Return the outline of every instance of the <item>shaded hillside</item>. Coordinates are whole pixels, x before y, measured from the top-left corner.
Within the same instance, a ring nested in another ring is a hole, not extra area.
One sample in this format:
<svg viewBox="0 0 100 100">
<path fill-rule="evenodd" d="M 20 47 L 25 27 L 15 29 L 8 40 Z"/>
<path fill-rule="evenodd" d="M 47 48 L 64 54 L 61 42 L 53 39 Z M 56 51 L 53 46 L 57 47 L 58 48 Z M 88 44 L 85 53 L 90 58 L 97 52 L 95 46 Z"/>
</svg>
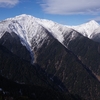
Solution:
<svg viewBox="0 0 100 100">
<path fill-rule="evenodd" d="M 10 32 L 5 32 L 5 33 L 0 40 L 0 44 L 1 44 L 14 54 L 22 59 L 29 61 L 31 61 L 31 57 L 30 53 L 25 46 L 24 47 L 20 41 L 20 39 L 18 35 L 13 32 L 9 33 Z"/>
<path fill-rule="evenodd" d="M 99 82 L 90 70 L 86 68 L 86 67 L 74 53 L 64 47 L 56 40 L 52 38 L 49 38 L 49 40 L 45 42 L 45 44 L 39 49 L 35 51 L 35 52 L 37 56 L 37 63 L 41 65 L 44 70 L 48 73 L 51 74 L 51 77 L 53 81 L 56 81 L 56 77 L 58 77 L 64 84 L 68 90 L 69 91 L 72 93 L 75 93 L 83 97 L 87 100 L 91 99 L 92 100 L 98 100 L 100 99 L 99 94 L 100 96 L 100 86 Z M 58 83 L 60 87 L 60 83 L 58 81 Z M 50 42 L 48 44 L 48 41 L 52 41 Z"/>
<path fill-rule="evenodd" d="M 9 100 L 13 100 L 11 99 L 16 100 L 52 100 L 50 99 L 55 100 L 84 100 L 82 99 L 77 95 L 73 95 L 68 93 L 66 95 L 63 93 L 58 92 L 52 89 L 44 87 L 32 85 L 19 84 L 5 78 L 0 75 L 0 100 L 6 100 L 4 99 Z"/>
<path fill-rule="evenodd" d="M 74 51 L 74 54 L 78 56 L 78 57 L 84 65 L 86 65 L 92 72 L 97 78 L 100 82 L 100 44 L 89 39 L 85 37 L 79 36 L 81 37 L 78 37 L 74 40 L 69 43 L 68 47 L 73 53 Z"/>
<path fill-rule="evenodd" d="M 0 74 L 8 78 L 8 79 L 12 79 L 12 80 L 22 84 L 31 84 L 48 87 L 50 85 L 48 84 L 47 86 L 47 84 L 49 80 L 49 78 L 44 74 L 47 74 L 43 71 L 42 70 L 40 67 L 35 64 L 36 65 L 31 65 L 30 62 L 27 61 L 22 59 L 19 57 L 18 57 L 10 52 L 9 50 L 4 47 L 5 46 L 0 45 Z M 51 85 L 53 84 L 52 81 L 48 83 L 52 84 Z"/>
<path fill-rule="evenodd" d="M 88 37 L 97 41 L 99 40 L 99 34 L 95 35 L 97 34 L 95 33 L 99 33 L 99 30 L 94 31 L 100 25 L 94 21 L 87 23 L 77 27 L 78 28 L 72 27 L 69 28 L 63 25 L 48 20 L 36 18 L 32 16 L 23 14 L 24 15 L 17 16 L 0 22 L 0 78 L 0 90 L 1 96 L 0 100 L 5 98 L 6 94 L 16 100 L 24 99 L 33 100 L 42 100 L 40 99 L 47 100 L 81 100 L 80 96 L 81 97 L 87 100 L 100 100 L 100 48 L 100 44 L 91 40 L 85 37 Z M 78 32 L 76 31 L 81 30 Z"/>
<path fill-rule="evenodd" d="M 53 82 L 49 79 L 41 68 L 37 68 L 40 66 L 32 65 L 27 61 L 21 59 L 15 55 L 13 54 L 7 49 L 4 46 L 0 45 L 0 71 L 3 76 L 8 77 L 6 78 L 5 78 L 0 75 L 0 100 L 6 99 L 21 100 L 52 100 L 84 100 L 77 95 L 73 95 L 69 93 L 68 93 L 65 95 L 62 91 L 61 93 L 59 87 L 56 86 L 54 82 Z M 13 82 L 16 81 L 20 83 Z M 24 84 L 25 83 L 27 84 Z"/>
</svg>

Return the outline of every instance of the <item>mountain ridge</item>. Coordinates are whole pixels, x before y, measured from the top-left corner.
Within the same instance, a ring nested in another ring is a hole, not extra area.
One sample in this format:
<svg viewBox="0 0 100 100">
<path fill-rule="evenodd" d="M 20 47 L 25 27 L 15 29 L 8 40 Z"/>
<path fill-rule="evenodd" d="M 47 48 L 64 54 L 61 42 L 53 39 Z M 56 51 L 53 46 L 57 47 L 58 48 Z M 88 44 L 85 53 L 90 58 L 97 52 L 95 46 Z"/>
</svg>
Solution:
<svg viewBox="0 0 100 100">
<path fill-rule="evenodd" d="M 38 48 L 39 48 L 43 45 L 44 41 L 48 39 L 48 34 L 46 33 L 48 33 L 54 37 L 56 39 L 63 45 L 67 48 L 67 46 L 70 42 L 80 36 L 80 34 L 91 39 L 95 41 L 99 40 L 99 32 L 100 30 L 99 30 L 100 25 L 96 22 L 93 20 L 87 23 L 77 26 L 72 26 L 62 25 L 52 21 L 51 20 L 41 19 L 35 17 L 30 15 L 23 14 L 12 18 L 5 19 L 4 21 L 0 22 L 0 38 L 7 32 L 12 33 L 10 32 L 14 32 L 19 37 L 22 44 L 22 45 L 26 47 L 29 52 L 30 52 L 32 58 L 35 55 L 32 53 L 35 47 Z M 67 40 L 67 45 L 65 45 L 64 42 L 65 41 Z M 95 30 L 97 30 L 98 28 L 98 31 Z M 78 33 L 77 35 L 75 34 Z"/>
<path fill-rule="evenodd" d="M 19 24 L 22 28 L 23 23 L 24 25 L 23 21 L 26 21 L 25 23 L 28 24 L 32 25 L 33 22 L 36 26 L 35 22 L 36 23 L 43 26 L 44 27 L 49 31 L 51 32 L 53 36 L 59 40 L 61 43 L 63 40 L 63 36 L 62 32 L 68 30 L 73 29 L 77 31 L 82 34 L 82 35 L 87 37 L 91 39 L 92 38 L 91 35 L 94 31 L 95 30 L 100 26 L 96 21 L 92 20 L 86 23 L 80 25 L 74 26 L 63 25 L 52 21 L 50 20 L 37 18 L 33 16 L 24 14 L 18 16 L 16 16 L 12 18 L 8 18 L 4 21 L 13 21 L 11 22 L 16 21 L 14 23 L 21 21 L 20 22 Z M 27 30 L 25 28 L 27 27 L 25 26 L 26 27 L 21 30 L 25 32 Z M 22 36 L 22 38 L 26 38 L 28 37 L 23 36 L 25 37 Z M 29 42 L 28 39 L 27 40 L 27 42 Z M 32 22 L 32 23 L 29 22 L 33 21 Z M 25 20 L 27 19 L 28 21 Z M 57 35 L 56 33 L 57 31 Z"/>
<path fill-rule="evenodd" d="M 85 36 L 91 39 L 92 37 L 93 32 L 99 27 L 100 27 L 100 26 L 96 21 L 92 20 L 88 22 L 80 25 L 74 26 L 72 26 L 72 28 L 81 33 Z"/>
<path fill-rule="evenodd" d="M 88 35 L 87 33 L 81 34 L 83 33 L 79 32 L 72 28 L 67 27 L 49 20 L 36 18 L 29 15 L 21 15 L 13 18 L 9 18 L 4 21 L 0 22 L 0 41 L 1 45 L 5 46 L 9 51 L 14 51 L 11 53 L 15 54 L 13 57 L 9 54 L 8 58 L 7 55 L 3 52 L 1 47 L 0 60 L 1 75 L 3 75 L 8 78 L 12 79 L 15 81 L 38 84 L 41 82 L 41 79 L 45 80 L 46 83 L 41 83 L 45 85 L 50 82 L 51 83 L 53 82 L 62 90 L 66 89 L 73 94 L 75 93 L 84 98 L 87 100 L 91 99 L 92 100 L 99 100 L 100 89 L 100 79 L 99 81 L 100 73 L 100 43 L 95 42 L 93 39 L 96 39 L 97 33 L 99 36 L 99 32 L 95 31 L 97 32 L 92 33 L 93 29 L 89 35 L 93 34 L 94 38 L 92 39 L 89 38 Z M 23 54 L 25 53 L 23 49 L 23 47 L 26 51 L 28 51 L 32 52 L 34 57 L 33 61 L 33 67 L 30 63 L 24 62 L 23 57 L 27 57 Z M 83 25 L 87 27 L 82 27 L 82 28 L 87 30 L 87 28 L 91 29 L 92 24 L 97 27 L 99 26 L 93 21 L 90 22 Z M 20 53 L 24 56 L 20 57 L 20 56 L 16 59 L 16 55 L 20 55 Z M 48 82 L 46 77 L 49 77 L 49 82 Z M 43 70 L 43 75 L 41 71 L 41 70 Z M 12 59 L 14 60 L 12 63 Z M 34 66 L 35 64 L 38 66 Z M 83 35 L 87 34 L 86 36 Z M 15 47 L 17 46 L 18 48 Z"/>
</svg>

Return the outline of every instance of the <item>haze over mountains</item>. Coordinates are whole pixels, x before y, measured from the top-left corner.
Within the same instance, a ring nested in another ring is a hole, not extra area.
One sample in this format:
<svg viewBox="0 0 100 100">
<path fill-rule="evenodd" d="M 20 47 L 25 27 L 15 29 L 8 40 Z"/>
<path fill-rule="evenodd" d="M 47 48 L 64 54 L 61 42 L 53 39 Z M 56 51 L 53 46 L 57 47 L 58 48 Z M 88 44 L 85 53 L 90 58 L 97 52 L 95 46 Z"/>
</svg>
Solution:
<svg viewBox="0 0 100 100">
<path fill-rule="evenodd" d="M 55 100 L 60 100 L 63 96 L 64 93 L 64 98 L 61 100 L 68 100 L 66 96 L 66 95 L 70 94 L 68 98 L 71 98 L 71 100 L 79 100 L 83 99 L 88 100 L 99 100 L 100 98 L 100 42 L 100 25 L 96 22 L 93 20 L 84 24 L 77 26 L 72 26 L 62 25 L 55 22 L 49 20 L 36 18 L 30 15 L 27 15 L 23 14 L 12 18 L 5 19 L 5 20 L 0 22 L 0 75 L 1 75 L 6 78 L 18 83 L 19 84 L 28 84 L 30 87 L 30 84 L 38 87 L 39 86 L 38 90 L 40 91 L 40 88 L 44 88 L 44 86 L 46 86 L 46 90 L 49 92 L 48 88 L 53 90 L 55 95 L 56 96 L 53 96 Z M 47 99 L 54 94 L 46 94 L 48 95 L 46 96 L 42 95 Z M 27 95 L 29 99 L 30 99 L 30 95 Z M 42 99 L 36 98 L 36 100 L 40 100 Z M 38 95 L 36 92 L 35 90 L 35 94 Z M 74 96 L 70 95 L 72 94 L 76 96 Z M 59 97 L 57 96 L 60 95 Z"/>
</svg>

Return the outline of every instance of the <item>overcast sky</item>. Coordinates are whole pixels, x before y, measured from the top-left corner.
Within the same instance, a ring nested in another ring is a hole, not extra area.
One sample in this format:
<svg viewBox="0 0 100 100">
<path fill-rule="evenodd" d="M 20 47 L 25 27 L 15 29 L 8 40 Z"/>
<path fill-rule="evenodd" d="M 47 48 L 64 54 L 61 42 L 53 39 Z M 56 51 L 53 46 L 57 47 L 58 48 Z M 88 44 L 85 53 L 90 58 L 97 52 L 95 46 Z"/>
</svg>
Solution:
<svg viewBox="0 0 100 100">
<path fill-rule="evenodd" d="M 36 17 L 43 18 L 55 21 L 56 22 L 63 24 L 72 25 L 78 25 L 86 22 L 90 20 L 97 20 L 95 21 L 100 22 L 100 0 L 0 0 L 0 20 L 4 20 L 5 18 L 12 17 L 22 14 L 28 14 Z"/>
</svg>

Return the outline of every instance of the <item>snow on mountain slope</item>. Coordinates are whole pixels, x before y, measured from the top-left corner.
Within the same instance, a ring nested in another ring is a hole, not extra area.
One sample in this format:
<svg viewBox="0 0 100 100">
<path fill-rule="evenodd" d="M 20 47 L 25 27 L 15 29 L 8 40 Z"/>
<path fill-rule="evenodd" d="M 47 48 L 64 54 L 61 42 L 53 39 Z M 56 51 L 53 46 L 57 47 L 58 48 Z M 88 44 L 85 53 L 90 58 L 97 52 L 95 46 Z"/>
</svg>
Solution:
<svg viewBox="0 0 100 100">
<path fill-rule="evenodd" d="M 91 36 L 92 38 L 91 39 L 95 41 L 100 42 L 100 26 L 95 30 L 94 30 L 93 34 Z"/>
<path fill-rule="evenodd" d="M 37 44 L 38 44 L 40 40 L 41 42 L 41 38 L 43 40 L 46 36 L 46 34 L 41 34 L 44 33 L 40 31 L 43 31 L 43 28 L 47 29 L 51 34 L 53 36 L 62 43 L 63 43 L 64 39 L 63 34 L 64 36 L 64 32 L 70 30 L 70 28 L 65 27 L 67 26 L 61 25 L 59 24 L 49 20 L 36 18 L 32 16 L 23 14 L 24 15 L 17 16 L 13 18 L 9 18 L 1 22 L 0 23 L 0 37 L 2 37 L 2 36 L 6 31 L 11 32 L 13 31 L 14 32 L 20 37 L 22 44 L 26 46 L 28 49 L 29 51 L 30 49 L 31 41 L 33 38 L 33 36 L 36 40 Z"/>
<path fill-rule="evenodd" d="M 66 26 L 74 29 L 77 31 L 82 34 L 82 35 L 87 37 L 91 39 L 92 37 L 92 35 L 97 28 L 100 27 L 100 26 L 96 21 L 92 20 L 91 21 L 81 25 L 77 26 Z"/>
<path fill-rule="evenodd" d="M 100 25 L 94 32 L 94 34 L 96 34 L 100 33 Z"/>
<path fill-rule="evenodd" d="M 6 31 L 10 32 L 14 32 L 20 37 L 21 41 L 22 44 L 27 47 L 28 50 L 32 49 L 30 47 L 31 43 L 31 39 L 34 37 L 35 39 L 37 35 L 38 40 L 36 41 L 37 43 L 41 40 L 40 39 L 46 37 L 44 36 L 39 33 L 39 32 L 39 29 L 41 33 L 42 27 L 34 20 L 36 19 L 32 17 L 27 15 L 20 15 L 22 16 L 18 16 L 13 18 L 6 19 L 5 21 L 1 22 L 0 23 L 0 37 L 2 37 L 2 36 Z M 39 35 L 40 34 L 41 38 L 39 38 Z M 37 34 L 38 31 L 38 36 Z"/>
<path fill-rule="evenodd" d="M 69 42 L 77 37 L 79 33 L 80 33 L 84 36 L 89 37 L 87 38 L 92 38 L 93 34 L 94 36 L 94 32 L 99 26 L 100 28 L 100 26 L 97 22 L 93 21 L 93 20 L 87 23 L 77 26 L 72 26 L 62 25 L 55 22 L 49 20 L 36 18 L 30 15 L 23 14 L 18 16 L 17 16 L 13 18 L 9 18 L 5 20 L 0 22 L 0 39 L 7 30 L 9 33 L 14 32 L 19 36 L 22 44 L 30 51 L 32 51 L 33 48 L 36 47 L 38 48 L 42 46 L 43 42 L 48 38 L 48 36 L 46 32 L 46 30 L 49 31 L 50 34 L 60 42 L 64 45 L 65 37 L 65 36 L 68 37 Z M 75 36 L 77 31 L 78 32 L 77 36 Z M 33 41 L 33 46 L 32 44 Z"/>
<path fill-rule="evenodd" d="M 22 44 L 30 51 L 31 56 L 32 60 L 34 56 L 33 52 L 34 48 L 40 48 L 42 45 L 46 40 L 47 38 L 48 40 L 49 35 L 48 37 L 48 32 L 62 43 L 64 40 L 63 36 L 62 31 L 65 30 L 65 26 L 64 28 L 63 26 L 48 20 L 36 18 L 32 16 L 23 14 L 24 15 L 17 16 L 13 18 L 9 18 L 5 20 L 0 22 L 0 38 L 7 32 L 11 33 L 12 32 L 16 33 L 20 38 Z"/>
</svg>

